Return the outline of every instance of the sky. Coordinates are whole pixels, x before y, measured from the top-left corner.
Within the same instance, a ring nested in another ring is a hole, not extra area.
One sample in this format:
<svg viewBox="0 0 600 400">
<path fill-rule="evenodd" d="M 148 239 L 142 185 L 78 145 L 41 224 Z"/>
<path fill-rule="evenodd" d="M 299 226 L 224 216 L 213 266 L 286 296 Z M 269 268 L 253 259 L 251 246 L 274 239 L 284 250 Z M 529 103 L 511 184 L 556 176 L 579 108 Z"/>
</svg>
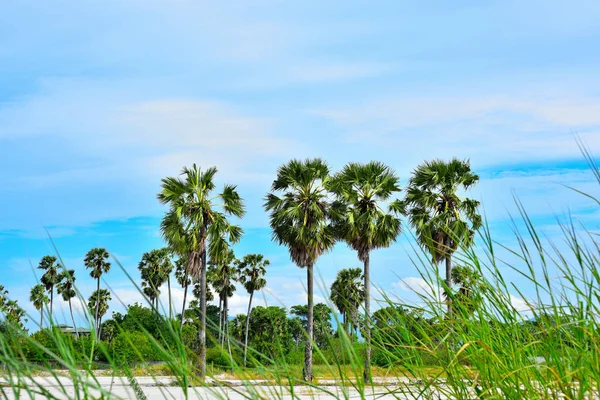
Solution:
<svg viewBox="0 0 600 400">
<path fill-rule="evenodd" d="M 271 261 L 265 295 L 258 302 L 288 306 L 305 302 L 304 271 L 292 265 L 286 249 L 273 244 L 262 203 L 279 166 L 293 158 L 323 157 L 334 171 L 350 161 L 380 160 L 396 170 L 404 187 L 413 168 L 426 159 L 467 158 L 482 181 L 467 195 L 480 200 L 494 237 L 509 245 L 515 244 L 510 224 L 515 195 L 550 238 L 558 238 L 554 217 L 571 213 L 592 229 L 598 229 L 598 211 L 593 202 L 564 185 L 598 195 L 598 188 L 576 143 L 577 136 L 596 154 L 600 154 L 600 3 L 590 0 L 408 2 L 278 1 L 217 2 L 176 0 L 70 1 L 0 2 L 0 281 L 36 321 L 38 316 L 28 301 L 29 291 L 41 274 L 35 269 L 42 255 L 60 253 L 67 267 L 75 269 L 79 290 L 87 297 L 95 285 L 83 265 L 84 254 L 93 247 L 106 247 L 117 260 L 103 283 L 114 291 L 112 310 L 142 299 L 124 272 L 138 280 L 137 264 L 144 252 L 164 245 L 157 228 L 165 209 L 156 199 L 162 177 L 177 175 L 185 165 L 216 166 L 218 185 L 237 184 L 248 210 L 240 223 L 246 232 L 235 254 L 262 253 Z M 411 260 L 414 245 L 408 225 L 395 245 L 372 253 L 372 280 L 379 289 L 411 302 L 424 283 Z M 361 266 L 354 253 L 342 244 L 317 262 L 319 301 L 339 269 Z M 231 315 L 244 312 L 248 296 L 240 287 L 231 301 Z M 532 291 L 513 270 L 506 270 L 525 298 Z M 182 294 L 177 287 L 173 295 L 178 302 Z"/>
</svg>

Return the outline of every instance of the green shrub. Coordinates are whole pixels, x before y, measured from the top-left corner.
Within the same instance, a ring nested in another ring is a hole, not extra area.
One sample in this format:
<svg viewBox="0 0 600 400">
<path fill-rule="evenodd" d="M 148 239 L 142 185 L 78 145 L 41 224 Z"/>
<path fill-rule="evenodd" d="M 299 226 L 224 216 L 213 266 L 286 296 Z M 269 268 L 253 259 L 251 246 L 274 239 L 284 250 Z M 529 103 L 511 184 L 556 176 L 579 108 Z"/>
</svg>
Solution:
<svg viewBox="0 0 600 400">
<path fill-rule="evenodd" d="M 155 361 L 160 359 L 150 337 L 145 333 L 133 331 L 121 331 L 115 338 L 112 344 L 112 354 L 115 362 L 122 365 L 124 364 L 129 365 L 141 362 L 150 361 Z"/>
</svg>

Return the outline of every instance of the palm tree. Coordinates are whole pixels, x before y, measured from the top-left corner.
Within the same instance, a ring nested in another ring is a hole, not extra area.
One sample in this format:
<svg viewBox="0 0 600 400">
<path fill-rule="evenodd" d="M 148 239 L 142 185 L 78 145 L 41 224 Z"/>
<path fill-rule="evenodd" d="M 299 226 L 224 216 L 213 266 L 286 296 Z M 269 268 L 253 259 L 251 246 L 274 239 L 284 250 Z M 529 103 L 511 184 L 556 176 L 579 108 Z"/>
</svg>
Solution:
<svg viewBox="0 0 600 400">
<path fill-rule="evenodd" d="M 266 286 L 266 278 L 265 280 L 266 269 L 270 264 L 269 260 L 265 259 L 262 254 L 248 254 L 242 258 L 242 260 L 238 262 L 237 266 L 239 273 L 239 280 L 250 296 L 248 304 L 248 310 L 246 315 L 250 316 L 251 308 L 254 292 L 259 291 Z M 249 318 L 245 318 L 244 345 L 244 366 L 246 366 L 249 323 Z"/>
<path fill-rule="evenodd" d="M 0 310 L 2 310 L 6 304 L 8 292 L 3 285 L 0 285 Z"/>
<path fill-rule="evenodd" d="M 366 322 L 365 327 L 365 367 L 364 376 L 365 382 L 370 382 L 371 337 L 369 328 L 370 308 L 370 252 L 375 249 L 389 247 L 396 239 L 400 233 L 401 227 L 400 219 L 394 216 L 402 210 L 400 201 L 396 200 L 389 203 L 387 213 L 383 208 L 381 203 L 389 202 L 391 197 L 400 190 L 399 180 L 394 171 L 382 163 L 373 161 L 366 164 L 352 163 L 347 164 L 331 181 L 329 186 L 332 192 L 336 194 L 340 207 L 344 210 L 336 222 L 337 234 L 353 249 L 357 252 L 359 260 L 364 264 L 365 316 Z"/>
<path fill-rule="evenodd" d="M 335 242 L 334 230 L 330 223 L 334 213 L 325 185 L 329 178 L 329 168 L 323 160 L 322 159 L 293 160 L 280 167 L 271 188 L 272 192 L 266 195 L 265 209 L 270 212 L 270 225 L 273 231 L 273 240 L 281 245 L 287 246 L 292 260 L 298 267 L 307 269 L 307 294 L 308 300 L 307 333 L 305 352 L 304 379 L 308 381 L 312 380 L 313 305 L 313 267 L 319 257 L 334 246 Z"/>
<path fill-rule="evenodd" d="M 45 305 L 49 303 L 49 299 L 46 294 L 46 290 L 44 284 L 38 284 L 33 286 L 30 293 L 30 300 L 33 304 L 36 310 L 40 311 L 40 330 L 43 325 L 43 313 Z M 0 285 L 0 292 L 2 291 L 3 287 Z"/>
<path fill-rule="evenodd" d="M 237 243 L 243 232 L 240 227 L 232 224 L 227 220 L 227 214 L 241 218 L 245 213 L 242 199 L 233 185 L 226 185 L 220 194 L 214 195 L 215 186 L 214 179 L 217 169 L 213 167 L 203 171 L 194 164 L 191 168 L 184 167 L 180 177 L 167 177 L 162 179 L 162 189 L 158 196 L 159 201 L 170 206 L 161 223 L 161 233 L 174 252 L 186 259 L 186 274 L 201 285 L 201 320 L 199 334 L 200 349 L 199 354 L 201 375 L 206 376 L 206 279 L 207 251 L 211 260 L 218 261 L 228 243 Z"/>
<path fill-rule="evenodd" d="M 185 259 L 180 257 L 175 263 L 175 277 L 180 286 L 184 289 L 184 292 L 182 308 L 180 325 L 180 329 L 183 327 L 185 310 L 188 290 L 189 285 L 192 283 L 186 268 L 187 263 L 186 263 Z"/>
<path fill-rule="evenodd" d="M 213 268 L 213 279 L 212 284 L 219 296 L 220 301 L 223 305 L 222 311 L 220 317 L 220 324 L 221 328 L 220 335 L 220 343 L 222 347 L 226 337 L 229 343 L 228 334 L 229 336 L 228 306 L 228 300 L 233 294 L 236 289 L 235 283 L 238 279 L 238 271 L 235 265 L 237 261 L 232 249 L 227 248 L 221 256 L 219 261 L 215 262 L 210 261 L 209 266 Z"/>
<path fill-rule="evenodd" d="M 451 276 L 453 284 L 460 285 L 459 289 L 453 295 L 453 299 L 451 303 L 453 307 L 453 313 L 459 312 L 465 316 L 471 315 L 482 301 L 480 293 L 483 287 L 480 273 L 469 267 L 463 265 L 453 266 Z"/>
<path fill-rule="evenodd" d="M 37 268 L 45 271 L 41 279 L 41 281 L 45 288 L 50 294 L 50 320 L 52 324 L 53 308 L 53 300 L 54 286 L 56 285 L 58 278 L 58 269 L 59 265 L 56 257 L 49 255 L 45 255 L 41 260 Z"/>
<path fill-rule="evenodd" d="M 449 163 L 438 159 L 425 162 L 415 169 L 406 190 L 404 204 L 405 212 L 408 216 L 410 223 L 414 228 L 420 245 L 431 253 L 433 262 L 438 264 L 445 260 L 445 292 L 449 294 L 452 284 L 452 255 L 459 246 L 468 247 L 472 245 L 475 231 L 481 227 L 482 220 L 477 210 L 480 203 L 472 199 L 459 197 L 458 190 L 468 190 L 478 182 L 479 177 L 471 171 L 469 160 L 461 160 L 454 158 Z M 450 301 L 447 301 L 448 315 L 451 315 L 452 307 Z"/>
<path fill-rule="evenodd" d="M 75 330 L 77 338 L 79 337 L 76 326 L 73 314 L 71 299 L 77 295 L 74 285 L 75 278 L 74 274 L 75 270 L 65 270 L 59 274 L 58 282 L 57 287 L 58 294 L 61 294 L 63 300 L 68 302 L 69 306 L 70 314 L 72 319 L 73 327 Z"/>
<path fill-rule="evenodd" d="M 91 310 L 95 310 L 96 314 L 98 317 L 97 323 L 98 329 L 97 333 L 99 338 L 101 336 L 101 332 L 100 330 L 102 317 L 105 315 L 109 308 L 109 303 L 112 299 L 110 292 L 106 289 L 98 289 L 89 296 L 88 302 L 88 308 Z"/>
<path fill-rule="evenodd" d="M 347 334 L 351 337 L 350 325 L 356 327 L 358 319 L 358 311 L 365 298 L 364 281 L 364 277 L 361 268 L 349 268 L 338 271 L 337 276 L 331 287 L 330 298 L 333 303 L 338 309 L 342 315 L 343 321 L 343 325 Z"/>
<path fill-rule="evenodd" d="M 101 295 L 100 286 L 100 279 L 103 274 L 110 271 L 111 264 L 106 260 L 109 258 L 109 254 L 105 248 L 92 248 L 86 255 L 84 261 L 86 268 L 90 269 L 90 276 L 97 280 L 97 288 L 95 292 L 97 296 Z M 94 303 L 96 307 L 95 310 L 95 317 L 94 322 L 96 331 L 99 332 L 99 315 L 100 311 L 99 308 L 101 303 L 99 298 Z"/>
<path fill-rule="evenodd" d="M 12 326 L 21 330 L 25 330 L 24 323 L 28 322 L 27 318 L 23 318 L 26 316 L 26 312 L 18 304 L 18 300 L 6 300 L 4 304 L 3 310 L 5 313 L 5 318 L 7 323 Z"/>
<path fill-rule="evenodd" d="M 169 277 L 173 267 L 170 259 L 168 249 L 162 249 L 157 249 L 144 253 L 140 262 L 138 268 L 141 273 L 142 280 L 142 286 L 144 294 L 149 298 L 158 312 L 159 304 L 160 286 L 171 279 Z"/>
</svg>

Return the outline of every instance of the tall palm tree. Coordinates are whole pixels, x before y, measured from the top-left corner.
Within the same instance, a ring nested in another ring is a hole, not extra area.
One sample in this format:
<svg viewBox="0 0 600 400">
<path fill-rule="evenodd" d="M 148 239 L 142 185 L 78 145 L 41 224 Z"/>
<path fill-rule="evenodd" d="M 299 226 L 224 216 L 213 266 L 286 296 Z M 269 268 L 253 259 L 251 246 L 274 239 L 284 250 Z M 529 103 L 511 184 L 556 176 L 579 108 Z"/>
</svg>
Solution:
<svg viewBox="0 0 600 400">
<path fill-rule="evenodd" d="M 109 303 L 112 298 L 110 292 L 106 289 L 98 289 L 91 294 L 88 300 L 88 308 L 91 310 L 96 310 L 98 318 L 97 324 L 98 328 L 98 337 L 102 336 L 101 335 L 101 322 L 102 318 L 107 312 L 109 308 Z"/>
<path fill-rule="evenodd" d="M 240 218 L 245 214 L 242 199 L 233 185 L 225 185 L 222 192 L 215 195 L 215 187 L 214 179 L 217 169 L 213 167 L 203 171 L 194 164 L 191 168 L 184 167 L 180 177 L 167 177 L 162 179 L 162 189 L 158 196 L 159 202 L 170 206 L 161 223 L 161 233 L 174 252 L 187 258 L 186 271 L 193 281 L 199 282 L 201 287 L 201 320 L 199 332 L 200 349 L 199 354 L 201 375 L 205 377 L 206 371 L 206 290 L 207 286 L 206 277 L 207 254 L 211 260 L 218 261 L 229 243 L 237 243 L 243 232 L 239 226 L 231 224 L 227 219 L 228 214 Z"/>
<path fill-rule="evenodd" d="M 401 230 L 400 219 L 394 214 L 399 214 L 402 208 L 399 200 L 389 202 L 392 196 L 400 190 L 399 179 L 393 170 L 382 163 L 373 161 L 366 164 L 352 163 L 347 164 L 330 182 L 329 188 L 335 194 L 343 211 L 336 223 L 337 233 L 349 246 L 357 252 L 359 260 L 364 264 L 365 316 L 365 365 L 364 378 L 366 383 L 371 381 L 370 367 L 371 351 L 371 338 L 369 325 L 370 311 L 370 252 L 375 249 L 388 247 L 396 240 Z M 388 202 L 388 211 L 385 211 L 382 204 Z"/>
<path fill-rule="evenodd" d="M 350 329 L 350 326 L 356 327 L 358 319 L 358 311 L 365 298 L 364 281 L 364 276 L 361 268 L 349 268 L 338 271 L 336 279 L 331 286 L 330 299 L 342 315 L 343 321 L 343 326 L 350 337 L 352 337 Z"/>
<path fill-rule="evenodd" d="M 467 247 L 472 245 L 475 231 L 481 227 L 482 219 L 478 212 L 479 201 L 467 198 L 461 198 L 458 193 L 461 190 L 467 191 L 478 182 L 479 177 L 471 171 L 469 160 L 460 160 L 455 158 L 448 162 L 437 159 L 425 162 L 417 167 L 414 171 L 407 187 L 404 202 L 404 207 L 410 223 L 414 227 L 420 245 L 431 253 L 433 262 L 438 263 L 445 261 L 445 292 L 449 294 L 452 284 L 452 256 L 459 246 Z M 452 307 L 450 301 L 447 301 L 448 314 L 451 315 Z"/>
<path fill-rule="evenodd" d="M 109 258 L 109 254 L 105 248 L 92 248 L 86 255 L 84 261 L 85 267 L 90 270 L 90 276 L 97 280 L 97 288 L 95 292 L 97 296 L 101 296 L 100 285 L 100 279 L 103 274 L 110 271 L 111 264 L 106 260 Z M 100 327 L 99 322 L 99 317 L 100 297 L 93 303 L 96 305 L 94 322 L 96 331 L 98 332 Z"/>
<path fill-rule="evenodd" d="M 49 298 L 46 294 L 46 290 L 44 284 L 38 284 L 33 286 L 30 293 L 30 300 L 33 304 L 36 310 L 40 311 L 40 330 L 43 326 L 43 316 L 44 308 L 49 302 Z M 4 288 L 0 286 L 0 292 Z"/>
<path fill-rule="evenodd" d="M 306 268 L 307 274 L 307 294 L 308 300 L 307 333 L 305 352 L 304 379 L 308 381 L 312 381 L 312 353 L 313 331 L 313 268 L 318 258 L 333 247 L 335 243 L 334 230 L 330 223 L 334 213 L 325 184 L 329 178 L 329 168 L 323 160 L 318 159 L 292 160 L 278 169 L 277 176 L 272 185 L 271 192 L 266 195 L 265 209 L 270 212 L 270 225 L 273 231 L 273 240 L 281 245 L 288 247 L 291 259 L 301 268 Z"/>
<path fill-rule="evenodd" d="M 237 261 L 234 253 L 232 249 L 226 248 L 219 261 L 209 261 L 209 268 L 213 268 L 213 279 L 212 284 L 223 305 L 220 316 L 220 324 L 221 330 L 219 333 L 221 346 L 223 346 L 226 337 L 228 337 L 228 300 L 233 294 L 236 289 L 235 283 L 238 279 L 238 272 L 235 266 Z"/>
<path fill-rule="evenodd" d="M 138 268 L 141 273 L 143 291 L 150 300 L 158 312 L 159 302 L 160 288 L 165 282 L 169 281 L 169 277 L 172 269 L 172 264 L 167 249 L 155 249 L 151 251 L 144 253 L 140 262 Z"/>
<path fill-rule="evenodd" d="M 68 302 L 69 306 L 70 314 L 72 319 L 73 327 L 75 330 L 77 338 L 79 337 L 76 326 L 73 313 L 71 299 L 75 297 L 77 294 L 75 290 L 74 283 L 75 281 L 74 270 L 64 270 L 59 274 L 57 286 L 57 292 L 62 296 L 63 300 Z"/>
<path fill-rule="evenodd" d="M 45 255 L 41 260 L 37 268 L 45 271 L 41 279 L 42 283 L 46 289 L 50 294 L 50 321 L 52 321 L 53 311 L 53 302 L 54 286 L 56 285 L 58 278 L 58 271 L 59 265 L 56 257 L 49 255 Z"/>
<path fill-rule="evenodd" d="M 267 282 L 265 278 L 266 269 L 270 264 L 269 260 L 265 259 L 263 255 L 259 254 L 248 254 L 242 258 L 242 260 L 238 262 L 237 266 L 239 273 L 239 280 L 250 296 L 248 304 L 248 309 L 245 320 L 244 343 L 244 366 L 246 366 L 249 323 L 249 319 L 254 292 L 259 291 L 265 287 Z"/>
</svg>

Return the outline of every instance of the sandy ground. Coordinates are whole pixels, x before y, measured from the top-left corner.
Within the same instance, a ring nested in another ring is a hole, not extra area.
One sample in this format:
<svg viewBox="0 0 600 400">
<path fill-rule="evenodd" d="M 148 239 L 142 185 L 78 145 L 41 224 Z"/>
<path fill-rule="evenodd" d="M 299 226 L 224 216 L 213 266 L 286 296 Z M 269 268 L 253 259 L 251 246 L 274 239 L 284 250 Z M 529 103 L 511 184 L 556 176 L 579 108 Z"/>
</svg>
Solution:
<svg viewBox="0 0 600 400">
<path fill-rule="evenodd" d="M 295 387 L 292 394 L 289 387 L 269 386 L 259 381 L 254 382 L 254 386 L 246 386 L 240 381 L 228 381 L 229 387 L 222 386 L 206 387 L 194 387 L 188 388 L 187 398 L 182 388 L 177 386 L 172 377 L 135 377 L 139 387 L 148 399 L 247 399 L 251 398 L 262 399 L 361 399 L 358 391 L 350 387 L 333 386 L 334 382 L 322 382 L 325 386 L 320 389 L 315 389 L 305 386 Z M 76 398 L 76 389 L 69 377 L 61 377 L 58 381 L 54 378 L 39 377 L 29 381 L 25 382 L 30 389 L 36 391 L 47 390 L 51 395 L 61 399 L 71 399 Z M 364 399 L 413 399 L 418 397 L 419 391 L 416 386 L 408 393 L 404 384 L 404 394 L 399 390 L 399 386 L 390 382 L 386 385 L 380 385 L 368 389 Z M 125 377 L 97 377 L 97 382 L 104 390 L 116 398 L 135 399 L 136 397 L 131 385 Z M 41 394 L 29 393 L 24 389 L 11 388 L 8 382 L 0 378 L 0 385 L 7 399 L 43 399 L 49 396 Z M 431 399 L 443 399 L 447 398 L 436 393 L 430 393 L 422 398 Z M 101 397 L 99 390 L 91 390 L 88 397 L 95 398 Z M 78 397 L 83 399 L 83 394 Z"/>
</svg>

